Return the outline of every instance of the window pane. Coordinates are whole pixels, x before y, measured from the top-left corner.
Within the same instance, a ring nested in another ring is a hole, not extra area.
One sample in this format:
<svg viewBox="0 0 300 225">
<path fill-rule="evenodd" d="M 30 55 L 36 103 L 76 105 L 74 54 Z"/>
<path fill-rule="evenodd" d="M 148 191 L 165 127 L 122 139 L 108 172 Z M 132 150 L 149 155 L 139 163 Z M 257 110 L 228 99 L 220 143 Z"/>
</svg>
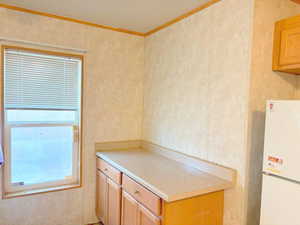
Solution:
<svg viewBox="0 0 300 225">
<path fill-rule="evenodd" d="M 77 112 L 75 111 L 67 111 L 37 110 L 6 110 L 7 121 L 10 122 L 75 122 L 76 120 L 76 116 Z"/>
<path fill-rule="evenodd" d="M 73 143 L 73 127 L 69 126 L 67 127 L 16 127 L 11 129 L 11 171 L 12 183 L 24 182 L 24 185 L 34 184 L 65 179 L 67 177 L 72 176 Z"/>
</svg>

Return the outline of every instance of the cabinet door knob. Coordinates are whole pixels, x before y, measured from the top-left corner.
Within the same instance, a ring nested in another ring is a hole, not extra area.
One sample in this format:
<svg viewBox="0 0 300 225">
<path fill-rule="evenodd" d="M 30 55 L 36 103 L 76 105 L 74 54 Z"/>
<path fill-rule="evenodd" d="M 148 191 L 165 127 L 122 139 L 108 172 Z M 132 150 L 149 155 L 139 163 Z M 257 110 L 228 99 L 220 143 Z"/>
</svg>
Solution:
<svg viewBox="0 0 300 225">
<path fill-rule="evenodd" d="M 134 193 L 135 194 L 139 194 L 140 193 L 137 189 Z"/>
<path fill-rule="evenodd" d="M 107 167 L 106 169 L 105 167 L 104 171 L 108 171 Z"/>
</svg>

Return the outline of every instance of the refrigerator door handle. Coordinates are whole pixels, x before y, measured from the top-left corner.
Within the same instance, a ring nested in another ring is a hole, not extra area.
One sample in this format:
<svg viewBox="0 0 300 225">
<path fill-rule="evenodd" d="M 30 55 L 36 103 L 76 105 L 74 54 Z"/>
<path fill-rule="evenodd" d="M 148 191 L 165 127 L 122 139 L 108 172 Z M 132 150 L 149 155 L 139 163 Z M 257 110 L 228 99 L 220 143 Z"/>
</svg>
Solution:
<svg viewBox="0 0 300 225">
<path fill-rule="evenodd" d="M 263 172 L 264 175 L 273 177 L 283 180 L 294 183 L 299 184 L 300 184 L 300 181 L 295 180 L 291 179 L 285 177 L 272 174 L 265 172 Z"/>
</svg>

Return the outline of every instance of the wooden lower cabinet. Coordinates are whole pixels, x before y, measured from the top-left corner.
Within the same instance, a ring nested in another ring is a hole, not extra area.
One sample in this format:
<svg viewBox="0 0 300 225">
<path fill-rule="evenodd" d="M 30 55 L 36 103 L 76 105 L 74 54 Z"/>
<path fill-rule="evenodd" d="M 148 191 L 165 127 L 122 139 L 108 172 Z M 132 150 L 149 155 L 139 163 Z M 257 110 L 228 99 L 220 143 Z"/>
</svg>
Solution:
<svg viewBox="0 0 300 225">
<path fill-rule="evenodd" d="M 106 225 L 120 225 L 121 209 L 121 187 L 101 172 L 97 170 L 97 190 L 96 199 L 97 197 L 96 204 L 96 213 L 98 217 L 101 221 L 103 223 Z"/>
<path fill-rule="evenodd" d="M 124 190 L 122 193 L 122 212 L 121 221 L 121 225 L 138 225 L 138 202 L 132 197 L 127 193 Z"/>
<path fill-rule="evenodd" d="M 217 192 L 210 193 L 198 196 L 169 203 L 165 202 L 163 204 L 163 213 L 162 215 L 163 225 L 223 225 L 223 218 L 224 196 L 224 191 L 219 191 Z"/>
<path fill-rule="evenodd" d="M 107 179 L 107 194 L 108 198 L 107 203 L 107 211 L 108 209 L 107 215 L 107 219 L 106 224 L 109 225 L 120 225 L 121 213 L 121 187 L 113 181 L 108 178 Z"/>
<path fill-rule="evenodd" d="M 97 170 L 97 189 L 96 212 L 98 217 L 104 225 L 223 225 L 224 191 L 220 191 L 180 200 L 172 202 L 168 202 L 164 201 L 145 187 L 120 172 L 117 169 L 106 166 Z M 104 169 L 109 167 L 108 171 Z"/>
<path fill-rule="evenodd" d="M 151 212 L 139 203 L 131 196 L 126 192 L 124 190 L 122 193 L 122 216 L 121 221 L 122 219 L 121 225 L 160 225 L 160 218 L 151 213 Z"/>
<path fill-rule="evenodd" d="M 107 213 L 107 178 L 102 172 L 98 171 L 97 171 L 96 190 L 96 213 L 98 218 L 104 223 L 106 223 Z"/>
<path fill-rule="evenodd" d="M 161 222 L 160 218 L 154 215 L 147 209 L 141 205 L 139 205 L 138 208 L 138 225 L 160 225 L 161 223 Z"/>
</svg>

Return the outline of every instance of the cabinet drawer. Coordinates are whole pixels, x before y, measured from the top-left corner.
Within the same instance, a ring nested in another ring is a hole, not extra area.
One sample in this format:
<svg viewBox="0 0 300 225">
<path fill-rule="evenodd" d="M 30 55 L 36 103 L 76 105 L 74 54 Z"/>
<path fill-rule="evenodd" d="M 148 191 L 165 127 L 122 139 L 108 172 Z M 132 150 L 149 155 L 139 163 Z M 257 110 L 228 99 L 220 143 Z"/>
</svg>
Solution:
<svg viewBox="0 0 300 225">
<path fill-rule="evenodd" d="M 112 166 L 110 164 L 99 158 L 97 158 L 97 169 L 101 170 L 101 171 L 111 179 L 118 184 L 121 184 L 121 172 Z"/>
<path fill-rule="evenodd" d="M 161 199 L 156 195 L 138 183 L 134 181 L 134 180 L 123 174 L 123 188 L 130 194 L 139 202 L 141 203 L 154 213 L 154 214 L 159 215 L 161 214 Z"/>
</svg>

